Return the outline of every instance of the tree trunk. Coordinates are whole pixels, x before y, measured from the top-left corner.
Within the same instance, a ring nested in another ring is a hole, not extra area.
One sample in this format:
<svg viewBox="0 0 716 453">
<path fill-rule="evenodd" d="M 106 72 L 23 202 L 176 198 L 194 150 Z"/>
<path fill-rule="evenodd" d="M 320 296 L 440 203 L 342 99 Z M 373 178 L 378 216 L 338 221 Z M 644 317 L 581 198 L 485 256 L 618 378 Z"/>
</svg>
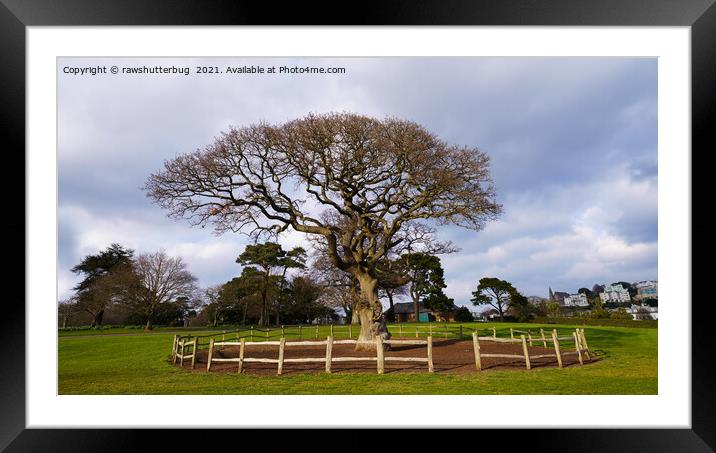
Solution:
<svg viewBox="0 0 716 453">
<path fill-rule="evenodd" d="M 284 267 L 281 278 L 276 303 L 277 301 L 276 318 L 276 326 L 280 325 L 280 312 L 284 291 L 285 280 L 285 276 L 287 271 L 287 267 Z"/>
<path fill-rule="evenodd" d="M 152 330 L 152 324 L 151 322 L 153 314 L 153 310 L 149 312 L 147 318 L 147 322 L 144 330 L 147 331 Z"/>
<path fill-rule="evenodd" d="M 391 319 L 388 319 L 389 322 L 394 322 L 395 320 L 394 306 L 392 290 L 385 291 L 389 301 L 389 307 L 391 314 Z"/>
<path fill-rule="evenodd" d="M 416 295 L 412 295 L 414 307 L 414 310 L 415 322 L 420 322 L 420 319 L 419 312 L 420 314 L 419 297 Z"/>
<path fill-rule="evenodd" d="M 90 328 L 93 328 L 101 326 L 104 310 L 100 310 L 95 314 L 93 314 L 93 319 Z"/>
<path fill-rule="evenodd" d="M 267 307 L 268 289 L 268 273 L 266 276 L 261 294 L 261 309 L 258 324 L 261 327 L 265 326 L 268 322 L 267 317 L 268 311 Z"/>
<path fill-rule="evenodd" d="M 99 311 L 96 318 L 96 324 L 101 327 L 103 320 L 104 309 L 103 309 Z"/>
<path fill-rule="evenodd" d="M 360 294 L 355 285 L 351 282 L 351 293 L 352 297 L 351 308 L 351 324 L 357 325 L 360 323 L 358 315 L 356 308 L 357 306 L 357 302 L 360 298 Z"/>
<path fill-rule="evenodd" d="M 357 314 L 361 327 L 358 341 L 368 341 L 371 343 L 363 344 L 359 343 L 355 346 L 357 350 L 366 350 L 375 349 L 375 338 L 378 334 L 385 340 L 389 339 L 391 335 L 388 331 L 383 313 L 382 306 L 378 297 L 377 284 L 378 282 L 376 278 L 366 273 L 357 276 L 360 283 L 360 299 L 354 308 L 354 313 Z"/>
</svg>

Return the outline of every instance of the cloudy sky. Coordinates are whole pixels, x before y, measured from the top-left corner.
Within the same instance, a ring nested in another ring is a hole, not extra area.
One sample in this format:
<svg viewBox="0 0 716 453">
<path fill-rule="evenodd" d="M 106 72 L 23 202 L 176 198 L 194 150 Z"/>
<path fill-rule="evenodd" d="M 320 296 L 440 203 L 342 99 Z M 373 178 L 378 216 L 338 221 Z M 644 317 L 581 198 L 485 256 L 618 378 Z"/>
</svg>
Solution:
<svg viewBox="0 0 716 453">
<path fill-rule="evenodd" d="M 593 58 L 526 58 L 212 59 L 58 59 L 59 297 L 67 297 L 79 278 L 68 270 L 85 256 L 118 242 L 139 252 L 162 250 L 182 257 L 204 285 L 223 283 L 242 271 L 234 260 L 249 240 L 233 233 L 221 236 L 170 218 L 140 190 L 149 174 L 160 169 L 165 160 L 208 144 L 230 125 L 244 125 L 260 121 L 281 122 L 315 112 L 348 111 L 380 117 L 395 116 L 416 121 L 450 143 L 478 147 L 491 156 L 491 169 L 503 215 L 480 232 L 441 226 L 440 237 L 457 243 L 462 251 L 442 258 L 448 285 L 446 292 L 460 305 L 467 305 L 479 279 L 489 275 L 509 280 L 526 295 L 546 296 L 549 288 L 572 292 L 582 286 L 619 281 L 657 279 L 657 59 Z M 157 66 L 189 68 L 193 72 L 196 66 L 284 66 L 346 67 L 345 74 L 252 74 L 72 75 L 63 69 L 96 66 Z M 300 245 L 302 236 L 294 233 L 281 239 L 285 246 Z"/>
</svg>

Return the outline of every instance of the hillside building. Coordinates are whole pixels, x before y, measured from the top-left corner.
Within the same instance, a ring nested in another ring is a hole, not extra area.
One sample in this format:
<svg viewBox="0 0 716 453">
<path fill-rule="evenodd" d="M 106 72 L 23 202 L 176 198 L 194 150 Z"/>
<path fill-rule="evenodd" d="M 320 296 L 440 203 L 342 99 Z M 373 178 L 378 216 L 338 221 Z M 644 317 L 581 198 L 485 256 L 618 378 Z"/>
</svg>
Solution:
<svg viewBox="0 0 716 453">
<path fill-rule="evenodd" d="M 631 298 L 627 289 L 623 288 L 621 284 L 616 284 L 614 285 L 605 285 L 604 290 L 599 296 L 603 303 L 627 303 L 631 301 Z"/>
<path fill-rule="evenodd" d="M 588 307 L 589 305 L 588 298 L 587 300 L 586 294 L 580 293 L 572 294 L 564 298 L 564 307 Z"/>
</svg>

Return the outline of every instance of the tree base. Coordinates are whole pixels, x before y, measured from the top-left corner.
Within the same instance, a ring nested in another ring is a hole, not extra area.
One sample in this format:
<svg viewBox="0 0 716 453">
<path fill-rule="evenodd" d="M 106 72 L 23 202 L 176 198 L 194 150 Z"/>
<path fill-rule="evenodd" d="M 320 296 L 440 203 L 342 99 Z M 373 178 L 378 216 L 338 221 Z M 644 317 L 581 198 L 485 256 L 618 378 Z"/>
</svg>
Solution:
<svg viewBox="0 0 716 453">
<path fill-rule="evenodd" d="M 359 314 L 359 318 L 361 322 L 361 330 L 358 339 L 359 343 L 356 344 L 356 350 L 376 350 L 376 336 L 380 336 L 384 340 L 389 340 L 392 336 L 387 327 L 384 316 L 381 316 L 377 321 L 373 319 L 373 310 L 362 310 Z M 389 349 L 390 344 L 384 344 L 383 346 L 385 350 Z"/>
</svg>

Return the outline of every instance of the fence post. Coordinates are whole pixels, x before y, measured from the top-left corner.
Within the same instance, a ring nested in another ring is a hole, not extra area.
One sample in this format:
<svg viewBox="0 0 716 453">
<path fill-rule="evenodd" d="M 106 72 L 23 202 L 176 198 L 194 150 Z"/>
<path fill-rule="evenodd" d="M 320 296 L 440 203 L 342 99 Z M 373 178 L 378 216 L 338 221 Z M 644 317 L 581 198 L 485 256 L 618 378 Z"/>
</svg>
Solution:
<svg viewBox="0 0 716 453">
<path fill-rule="evenodd" d="M 209 372 L 211 367 L 214 345 L 215 340 L 212 337 L 210 340 L 210 345 L 208 354 L 207 365 L 207 372 Z"/>
<path fill-rule="evenodd" d="M 525 359 L 526 369 L 530 370 L 531 369 L 531 365 L 530 360 L 528 348 L 526 340 L 525 335 L 521 335 L 521 336 L 523 351 Z"/>
<path fill-rule="evenodd" d="M 376 337 L 376 342 L 377 364 L 377 370 L 378 374 L 384 374 L 384 354 L 382 337 L 378 334 Z"/>
<path fill-rule="evenodd" d="M 302 325 L 299 325 L 299 340 L 302 340 Z"/>
<path fill-rule="evenodd" d="M 583 361 L 581 352 L 581 348 L 577 334 L 575 329 L 575 332 L 572 333 L 574 340 L 580 365 L 583 365 Z"/>
<path fill-rule="evenodd" d="M 334 327 L 332 323 L 330 325 L 330 336 L 332 337 L 334 334 Z"/>
<path fill-rule="evenodd" d="M 171 355 L 173 363 L 174 365 L 176 362 L 176 354 L 178 339 L 179 335 L 174 334 L 173 343 L 172 355 Z"/>
<path fill-rule="evenodd" d="M 528 330 L 528 334 L 529 346 L 531 347 L 533 346 L 531 332 L 532 331 Z"/>
<path fill-rule="evenodd" d="M 445 338 L 448 338 L 449 331 L 448 326 L 449 325 L 445 324 Z"/>
<path fill-rule="evenodd" d="M 268 341 L 269 339 L 270 330 L 272 330 L 268 327 L 266 327 L 265 336 L 265 341 Z"/>
<path fill-rule="evenodd" d="M 239 361 L 238 373 L 242 373 L 243 369 L 244 354 L 245 348 L 245 338 L 242 338 L 240 342 Z"/>
<path fill-rule="evenodd" d="M 185 350 L 185 340 L 181 340 L 180 342 L 181 346 L 180 363 L 180 367 L 183 367 L 184 354 Z"/>
<path fill-rule="evenodd" d="M 419 338 L 419 333 L 418 331 L 419 327 L 416 323 L 415 330 L 416 328 L 415 333 L 415 337 L 418 338 Z"/>
<path fill-rule="evenodd" d="M 432 333 L 432 325 L 429 321 L 428 327 L 429 327 L 428 331 L 429 329 L 429 335 L 432 335 L 433 331 Z"/>
<path fill-rule="evenodd" d="M 543 342 L 543 347 L 546 348 L 547 348 L 547 343 L 543 328 L 540 328 L 540 331 Z"/>
<path fill-rule="evenodd" d="M 553 329 L 552 333 L 552 337 L 554 345 L 555 352 L 557 359 L 559 368 L 563 368 L 562 360 L 559 343 L 558 337 L 556 329 Z"/>
<path fill-rule="evenodd" d="M 194 340 L 193 347 L 192 360 L 191 364 L 193 369 L 195 368 L 197 351 L 198 343 L 198 337 L 195 337 Z"/>
<path fill-rule="evenodd" d="M 352 323 L 353 322 L 349 323 L 349 338 L 352 339 Z"/>
<path fill-rule="evenodd" d="M 281 334 L 283 338 L 285 335 L 285 327 L 283 324 L 281 327 Z"/>
<path fill-rule="evenodd" d="M 591 362 L 591 357 L 587 343 L 586 338 L 583 327 L 580 331 L 581 337 L 581 341 L 584 347 L 585 351 L 586 358 Z"/>
<path fill-rule="evenodd" d="M 403 330 L 402 323 L 399 323 L 399 332 L 401 338 L 403 335 Z"/>
<path fill-rule="evenodd" d="M 173 344 L 172 348 L 171 357 L 173 359 L 175 355 L 176 349 L 176 343 L 178 335 L 175 334 L 173 337 Z"/>
<path fill-rule="evenodd" d="M 253 341 L 254 337 L 254 329 L 253 324 L 250 328 L 250 341 L 254 342 Z"/>
<path fill-rule="evenodd" d="M 281 337 L 279 345 L 279 351 L 278 364 L 277 375 L 281 375 L 282 373 L 284 358 L 285 341 L 285 337 Z"/>
<path fill-rule="evenodd" d="M 433 347 L 432 336 L 428 336 L 427 341 L 428 364 L 428 370 L 431 374 L 432 373 L 434 372 L 433 361 Z"/>
<path fill-rule="evenodd" d="M 510 335 L 511 339 L 515 340 L 514 339 L 514 332 L 512 326 L 510 329 Z"/>
<path fill-rule="evenodd" d="M 332 335 L 327 338 L 325 368 L 326 373 L 331 373 L 332 355 L 333 340 L 333 336 Z"/>
<path fill-rule="evenodd" d="M 493 331 L 493 338 L 497 338 L 496 335 L 496 329 L 493 325 L 492 329 Z"/>
<path fill-rule="evenodd" d="M 482 369 L 480 352 L 480 348 L 478 336 L 478 332 L 474 331 L 472 334 L 474 351 L 476 368 L 479 371 L 483 370 Z"/>
</svg>

